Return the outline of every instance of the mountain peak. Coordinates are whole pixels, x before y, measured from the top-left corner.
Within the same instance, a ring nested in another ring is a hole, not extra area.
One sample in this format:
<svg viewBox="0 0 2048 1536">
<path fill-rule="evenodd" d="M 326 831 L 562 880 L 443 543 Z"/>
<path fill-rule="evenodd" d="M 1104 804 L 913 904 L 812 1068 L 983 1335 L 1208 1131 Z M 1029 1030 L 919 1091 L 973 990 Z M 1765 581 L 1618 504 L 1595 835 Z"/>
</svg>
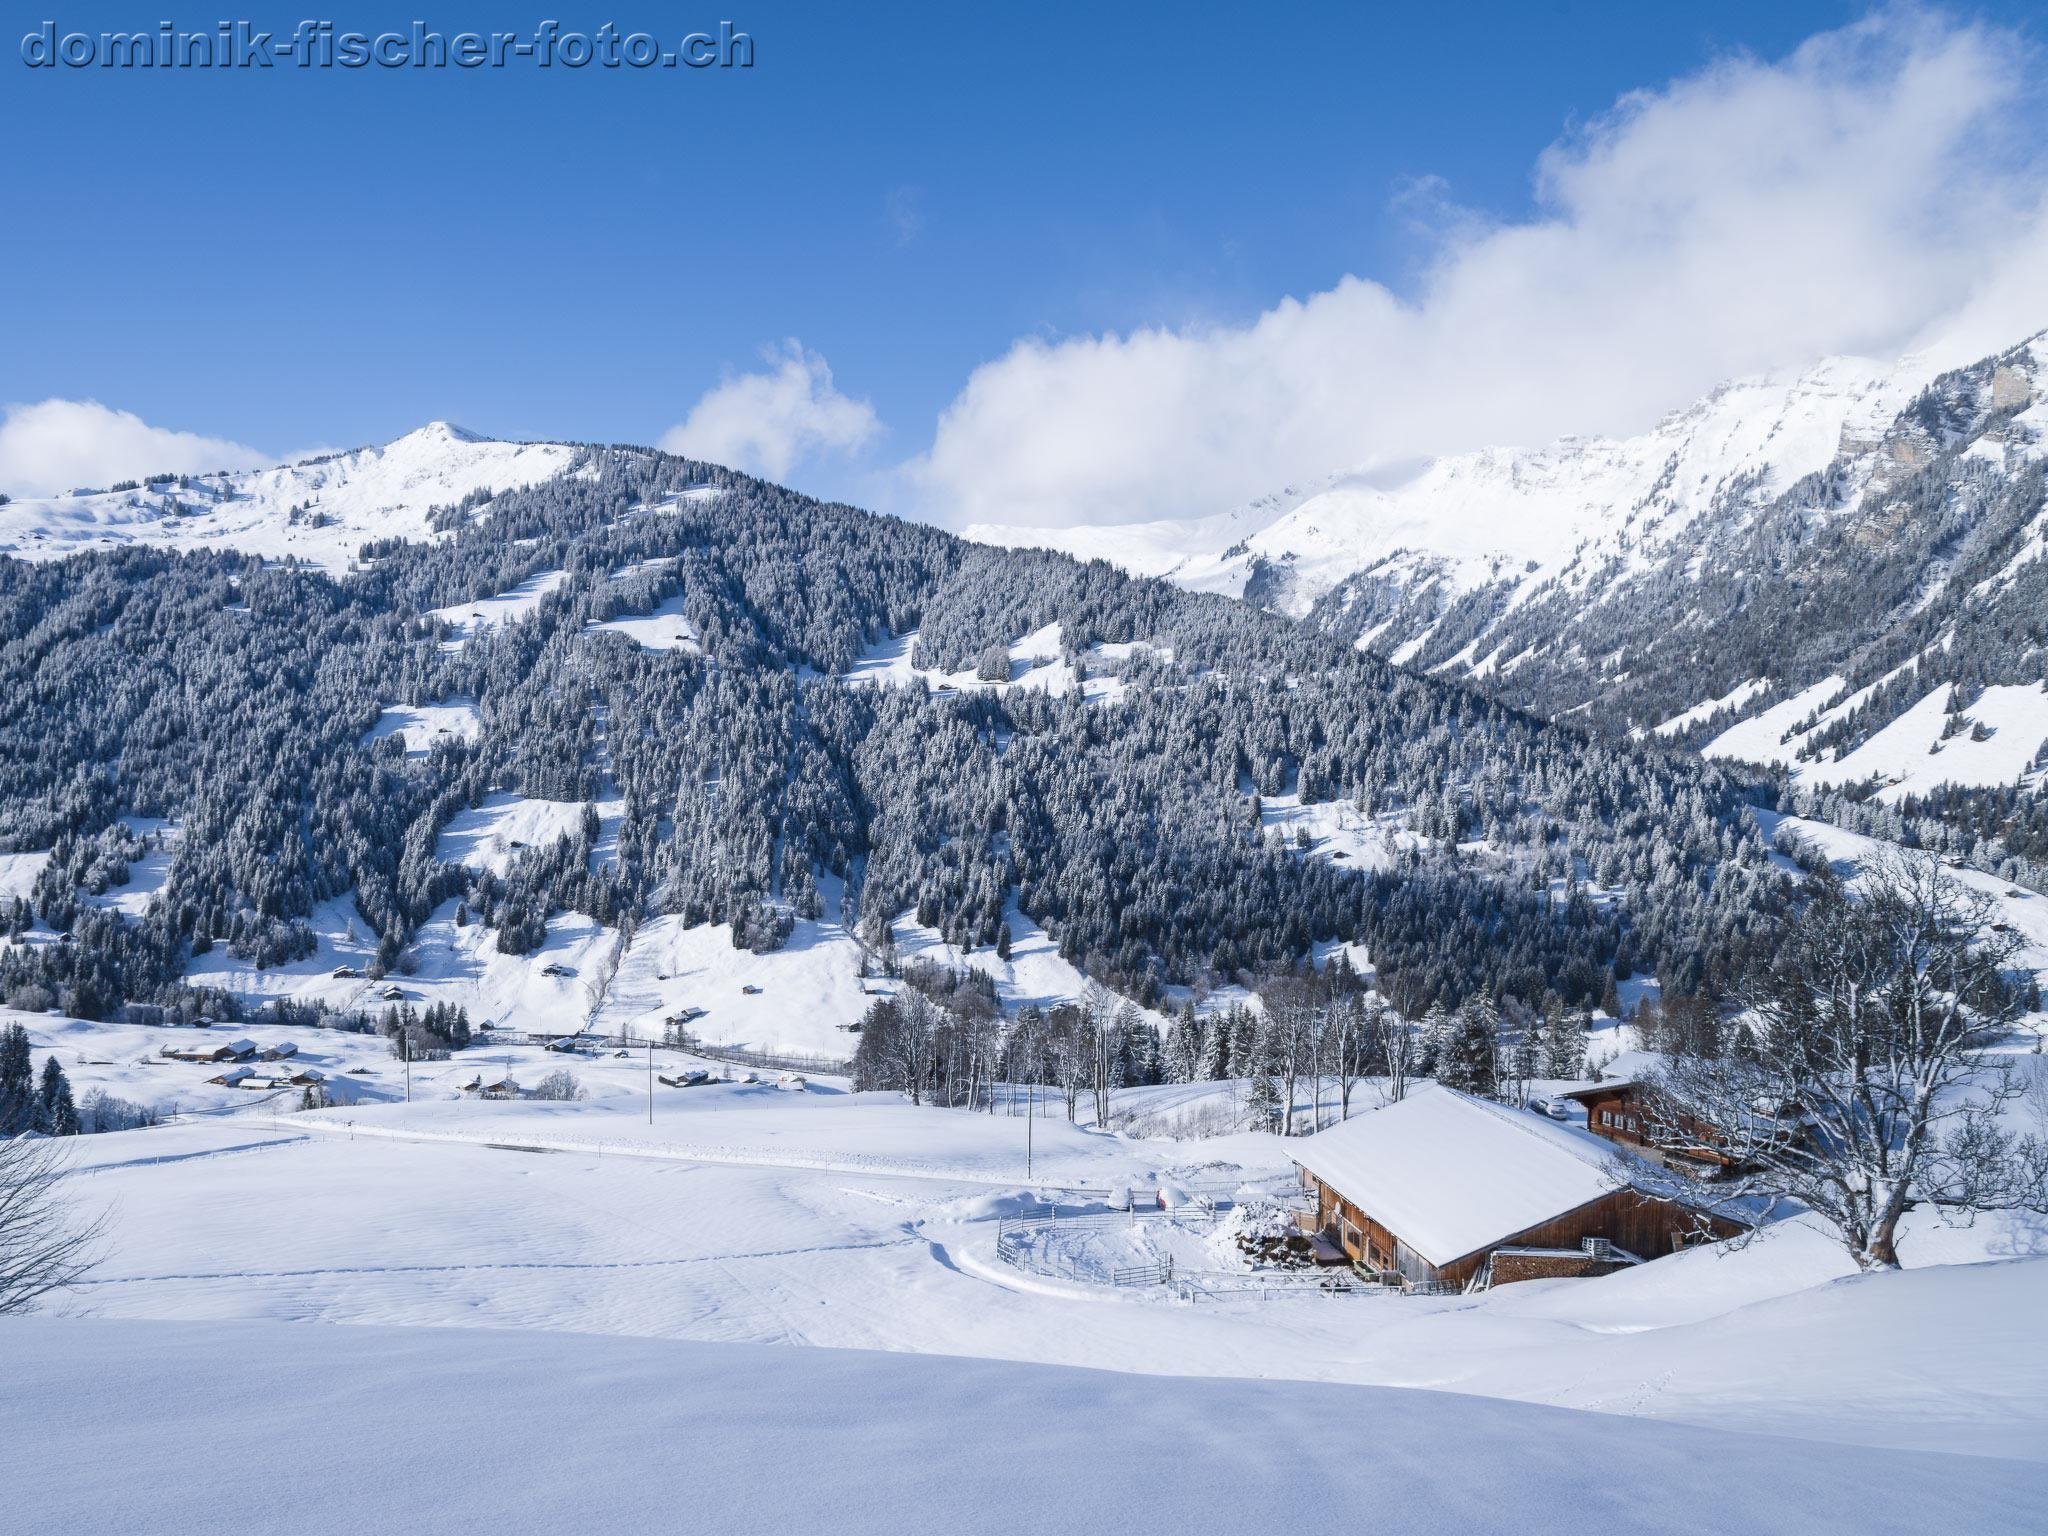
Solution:
<svg viewBox="0 0 2048 1536">
<path fill-rule="evenodd" d="M 488 437 L 445 420 L 434 420 L 392 441 L 387 447 L 395 447 L 401 444 L 438 444 L 453 443 L 472 444 L 493 441 Z"/>
</svg>

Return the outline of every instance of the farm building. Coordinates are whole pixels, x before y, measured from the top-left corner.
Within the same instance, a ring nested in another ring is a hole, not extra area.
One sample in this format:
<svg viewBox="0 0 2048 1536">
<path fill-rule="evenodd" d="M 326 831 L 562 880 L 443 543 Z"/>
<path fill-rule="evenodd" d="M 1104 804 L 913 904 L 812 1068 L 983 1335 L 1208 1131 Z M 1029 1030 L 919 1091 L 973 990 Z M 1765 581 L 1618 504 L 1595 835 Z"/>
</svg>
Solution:
<svg viewBox="0 0 2048 1536">
<path fill-rule="evenodd" d="M 254 1069 L 244 1066 L 236 1066 L 208 1080 L 210 1084 L 229 1087 L 240 1087 L 255 1076 Z"/>
<path fill-rule="evenodd" d="M 1316 1200 L 1315 1228 L 1352 1259 L 1410 1288 L 1461 1289 L 1482 1276 L 1486 1283 L 1602 1273 L 1665 1254 L 1691 1242 L 1735 1235 L 1741 1225 L 1637 1186 L 1636 1176 L 1653 1171 L 1578 1131 L 1536 1115 L 1441 1088 L 1423 1088 L 1400 1102 L 1353 1118 L 1305 1140 L 1293 1157 Z"/>
<path fill-rule="evenodd" d="M 1679 1172 L 1703 1179 L 1720 1178 L 1741 1169 L 1742 1152 L 1723 1131 L 1659 1103 L 1654 1085 L 1643 1076 L 1631 1076 L 1561 1093 L 1585 1108 L 1590 1132 Z M 1760 1111 L 1742 1131 L 1752 1145 L 1768 1139 L 1801 1135 L 1798 1115 L 1790 1110 L 1774 1115 Z"/>
<path fill-rule="evenodd" d="M 257 1047 L 245 1039 L 222 1044 L 202 1044 L 186 1047 L 173 1045 L 163 1047 L 160 1054 L 167 1059 L 196 1063 L 219 1063 L 247 1061 L 255 1056 Z"/>
<path fill-rule="evenodd" d="M 298 1048 L 293 1041 L 282 1041 L 265 1048 L 260 1053 L 262 1059 L 266 1061 L 284 1060 L 297 1054 Z"/>
</svg>

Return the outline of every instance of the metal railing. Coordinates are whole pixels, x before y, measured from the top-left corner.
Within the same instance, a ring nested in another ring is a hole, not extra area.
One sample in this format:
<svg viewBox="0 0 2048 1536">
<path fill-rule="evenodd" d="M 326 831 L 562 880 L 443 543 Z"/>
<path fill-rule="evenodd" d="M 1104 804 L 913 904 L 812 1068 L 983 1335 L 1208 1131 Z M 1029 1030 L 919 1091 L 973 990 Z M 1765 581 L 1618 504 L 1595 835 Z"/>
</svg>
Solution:
<svg viewBox="0 0 2048 1536">
<path fill-rule="evenodd" d="M 756 1051 L 736 1046 L 693 1041 L 673 1048 L 711 1060 L 763 1070 L 788 1071 L 829 1076 L 850 1076 L 853 1069 L 853 1062 L 810 1053 Z M 644 1041 L 634 1042 L 644 1046 Z"/>
<path fill-rule="evenodd" d="M 1128 1227 L 1148 1221 L 1189 1214 L 1210 1214 L 1214 1207 L 1183 1206 L 1170 1211 L 1137 1207 L 1127 1210 L 1062 1212 L 1057 1203 L 1025 1207 L 1014 1214 L 998 1218 L 996 1248 L 999 1260 L 1013 1268 L 1049 1278 L 1086 1281 L 1068 1266 L 1039 1257 L 1031 1240 L 1040 1234 L 1061 1229 L 1091 1231 Z M 1107 1272 L 1111 1284 L 1118 1287 L 1170 1286 L 1175 1272 L 1171 1257 L 1156 1262 L 1111 1267 Z"/>
<path fill-rule="evenodd" d="M 1277 1297 L 1359 1297 L 1396 1293 L 1395 1288 L 1374 1283 L 1351 1270 L 1332 1267 L 1314 1270 L 1183 1271 L 1169 1281 L 1177 1301 L 1188 1302 L 1243 1297 L 1265 1300 Z"/>
</svg>

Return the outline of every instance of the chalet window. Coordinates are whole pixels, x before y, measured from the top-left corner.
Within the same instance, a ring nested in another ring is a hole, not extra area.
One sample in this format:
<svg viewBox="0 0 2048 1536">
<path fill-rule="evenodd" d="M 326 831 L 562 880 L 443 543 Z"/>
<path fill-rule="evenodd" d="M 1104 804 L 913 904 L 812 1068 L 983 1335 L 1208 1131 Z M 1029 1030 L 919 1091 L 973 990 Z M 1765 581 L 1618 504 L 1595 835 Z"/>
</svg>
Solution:
<svg viewBox="0 0 2048 1536">
<path fill-rule="evenodd" d="M 1638 1127 L 1638 1121 L 1636 1116 L 1631 1115 L 1627 1117 L 1626 1130 L 1632 1133 L 1637 1131 Z"/>
<path fill-rule="evenodd" d="M 1601 1110 L 1601 1125 L 1612 1128 L 1614 1123 L 1614 1119 L 1612 1111 L 1606 1110 Z"/>
</svg>

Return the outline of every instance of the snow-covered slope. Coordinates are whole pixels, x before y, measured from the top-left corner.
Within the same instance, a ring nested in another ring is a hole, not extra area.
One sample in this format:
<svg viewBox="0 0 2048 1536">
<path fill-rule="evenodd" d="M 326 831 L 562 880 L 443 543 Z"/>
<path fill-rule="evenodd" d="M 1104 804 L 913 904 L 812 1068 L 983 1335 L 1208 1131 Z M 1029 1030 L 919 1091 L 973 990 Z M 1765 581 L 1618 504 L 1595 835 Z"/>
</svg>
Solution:
<svg viewBox="0 0 2048 1536">
<path fill-rule="evenodd" d="M 2039 465 L 2048 452 L 2048 332 L 1989 358 L 1830 359 L 1802 372 L 1733 382 L 1632 439 L 1566 439 L 1540 448 L 1489 450 L 1436 460 L 1407 476 L 1345 476 L 1305 496 L 1272 499 L 1268 515 L 1049 534 L 977 529 L 988 542 L 1051 544 L 1207 589 L 1237 592 L 1417 669 L 1466 676 L 1535 712 L 1707 748 L 1714 756 L 1779 763 L 1814 787 L 1874 784 L 1890 802 L 1949 786 L 2039 785 L 2048 730 L 2037 616 L 2048 603 L 2048 524 Z"/>
<path fill-rule="evenodd" d="M 998 1523 L 1029 1533 L 1101 1529 L 1216 1531 L 1252 1521 L 1278 1529 L 1316 1528 L 1336 1509 L 1372 1509 L 1374 1529 L 1395 1533 L 1512 1529 L 1533 1536 L 1610 1526 L 1648 1533 L 1782 1529 L 1827 1536 L 1919 1529 L 2018 1530 L 2037 1509 L 2048 1479 L 2027 1463 L 1813 1446 L 1429 1393 L 1244 1381 L 1200 1382 L 1005 1363 L 544 1334 L 502 1335 L 485 1348 L 465 1334 L 433 1330 L 8 1319 L 0 1336 L 15 1375 L 0 1422 L 18 1464 L 34 1468 L 9 1500 L 24 1529 L 157 1532 L 578 1531 L 607 1536 L 691 1526 L 727 1532 L 949 1533 Z M 391 1457 L 392 1426 L 428 1427 L 448 1455 Z M 201 1476 L 199 1448 L 219 1448 L 217 1476 Z M 177 1433 L 166 1434 L 162 1405 L 178 1403 Z M 1370 1424 L 1370 1455 L 1360 1454 L 1359 1426 Z"/>
<path fill-rule="evenodd" d="M 1569 438 L 1535 449 L 1495 448 L 1432 460 L 1409 472 L 1364 471 L 1330 478 L 1305 493 L 1284 493 L 1218 517 L 1182 522 L 1064 530 L 970 529 L 967 536 L 991 543 L 1052 547 L 1210 589 L 1254 587 L 1266 567 L 1270 604 L 1300 616 L 1337 583 L 1365 571 L 1401 585 L 1437 584 L 1454 593 L 1505 579 L 1524 589 L 1565 573 L 1579 557 L 1646 541 L 1654 548 L 1672 544 L 1699 513 L 1736 488 L 1751 498 L 1770 494 L 1828 466 L 1845 437 L 1875 433 L 1933 376 L 1928 363 L 1914 358 L 1890 367 L 1862 359 L 1832 358 L 1807 371 L 1733 382 L 1634 439 Z"/>
<path fill-rule="evenodd" d="M 489 491 L 499 492 L 555 478 L 575 466 L 582 450 L 566 444 L 503 442 L 438 421 L 387 444 L 257 471 L 176 478 L 121 491 L 84 488 L 63 496 L 17 500 L 0 506 L 0 553 L 34 560 L 135 544 L 183 549 L 231 548 L 275 558 L 289 556 L 336 571 L 347 568 L 366 541 L 388 538 L 429 539 L 428 511 Z"/>
</svg>

